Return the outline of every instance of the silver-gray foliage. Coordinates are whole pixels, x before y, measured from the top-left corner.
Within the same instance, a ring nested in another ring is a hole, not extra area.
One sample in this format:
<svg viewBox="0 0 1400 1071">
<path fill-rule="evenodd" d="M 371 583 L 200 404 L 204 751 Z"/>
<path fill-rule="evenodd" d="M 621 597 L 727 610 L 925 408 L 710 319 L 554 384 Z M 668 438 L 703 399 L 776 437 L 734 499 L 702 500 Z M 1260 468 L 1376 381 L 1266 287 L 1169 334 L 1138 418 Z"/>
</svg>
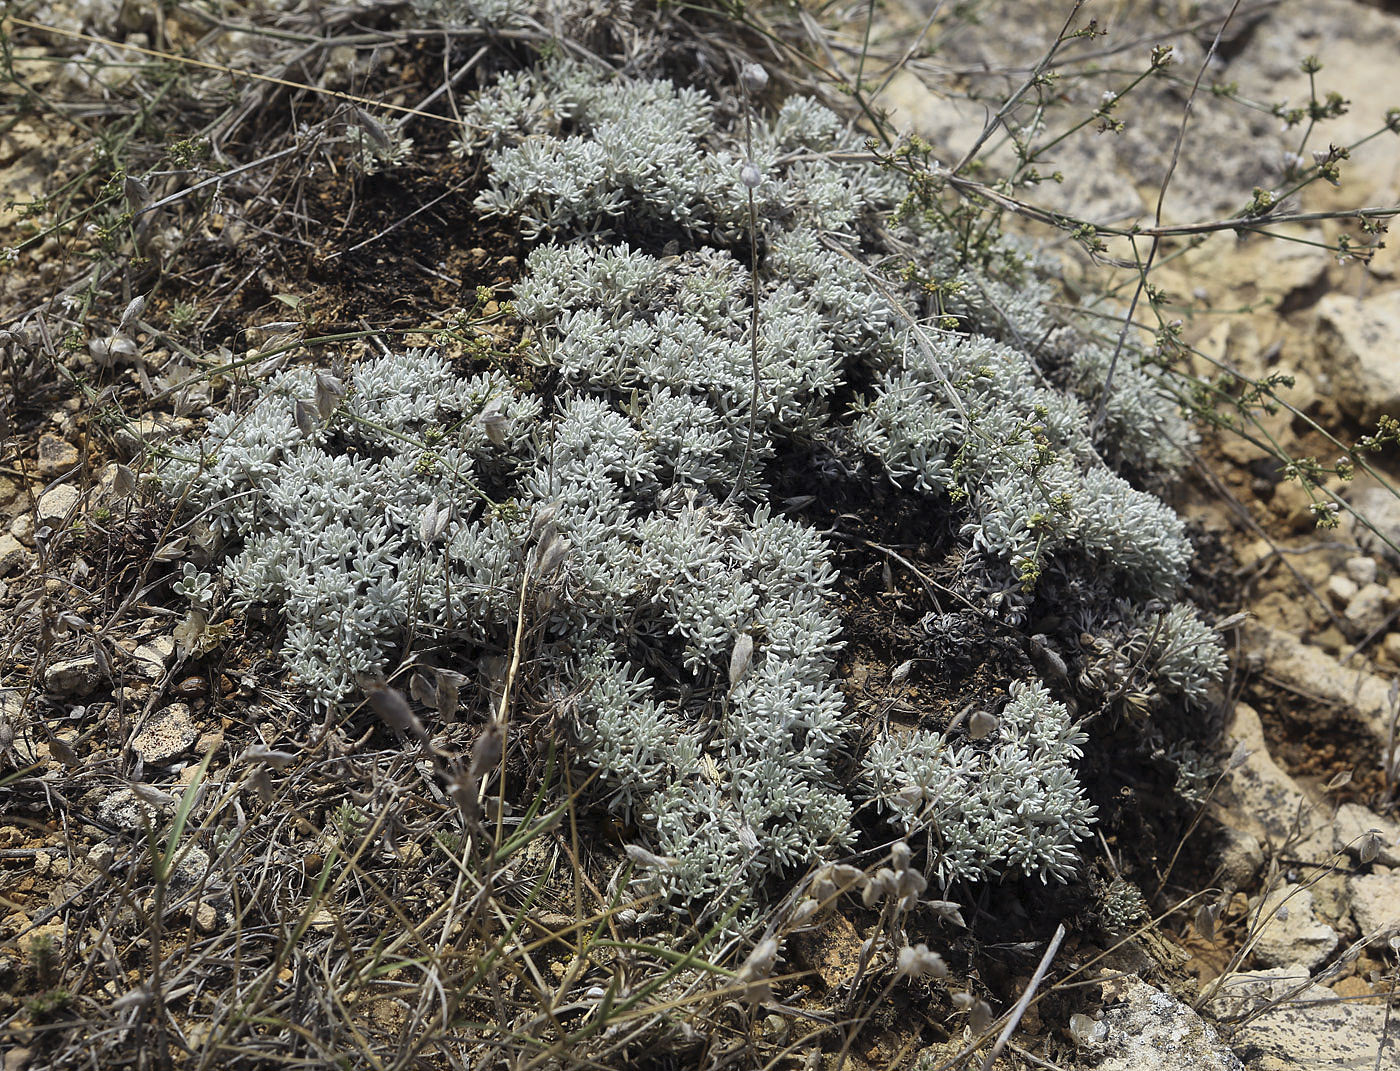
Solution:
<svg viewBox="0 0 1400 1071">
<path fill-rule="evenodd" d="M 433 352 L 413 351 L 361 363 L 342 398 L 308 370 L 270 382 L 250 413 L 224 416 L 164 475 L 239 546 L 220 581 L 241 602 L 275 605 L 286 617 L 285 661 L 294 678 L 325 705 L 347 699 L 359 678 L 388 670 L 407 638 L 439 659 L 488 659 L 509 649 L 522 591 L 532 624 L 530 666 L 611 806 L 632 816 L 668 863 L 654 874 L 665 890 L 722 905 L 774 873 L 803 867 L 853 843 L 853 808 L 873 801 L 906 831 L 931 831 L 931 871 L 945 882 L 1013 873 L 1065 879 L 1093 815 L 1073 772 L 1086 738 L 1042 684 L 1015 683 L 1004 709 L 985 711 L 977 741 L 958 731 L 876 736 L 852 782 L 837 775 L 859 734 L 836 683 L 841 621 L 830 597 L 834 563 L 823 537 L 768 504 L 764 463 L 823 442 L 848 443 L 848 458 L 957 516 L 968 559 L 995 573 L 974 613 L 1015 625 L 1044 573 L 1089 568 L 1141 599 L 1176 597 L 1192 550 L 1172 510 L 1104 467 L 1080 397 L 1050 385 L 1028 353 L 1045 336 L 1072 354 L 1073 334 L 1053 324 L 1032 257 L 1006 243 L 1004 276 L 958 264 L 947 237 L 918 222 L 878 229 L 903 192 L 891 174 L 832 153 L 861 147 L 834 114 L 801 97 L 754 123 L 750 156 L 734 103 L 662 81 L 626 81 L 559 58 L 501 78 L 466 107 L 462 149 L 486 152 L 492 179 L 477 205 L 545 240 L 529 257 L 514 305 L 560 384 L 549 403 L 497 372 L 467 378 Z M 1157 665 L 1168 686 L 1195 702 L 1222 668 L 1218 642 L 1188 607 L 1171 608 Z M 1135 363 L 1111 403 L 1111 434 L 1135 464 L 1158 469 L 1173 461 L 1128 426 L 1168 408 Z M 918 288 L 868 251 L 880 239 L 958 281 L 935 323 Z M 752 196 L 764 239 L 764 261 L 753 279 L 745 236 L 751 201 L 739 168 L 750 158 L 762 177 Z M 1103 386 L 1098 355 L 1072 366 L 1086 399 Z M 647 253 L 634 239 L 669 233 L 675 252 Z"/>
</svg>

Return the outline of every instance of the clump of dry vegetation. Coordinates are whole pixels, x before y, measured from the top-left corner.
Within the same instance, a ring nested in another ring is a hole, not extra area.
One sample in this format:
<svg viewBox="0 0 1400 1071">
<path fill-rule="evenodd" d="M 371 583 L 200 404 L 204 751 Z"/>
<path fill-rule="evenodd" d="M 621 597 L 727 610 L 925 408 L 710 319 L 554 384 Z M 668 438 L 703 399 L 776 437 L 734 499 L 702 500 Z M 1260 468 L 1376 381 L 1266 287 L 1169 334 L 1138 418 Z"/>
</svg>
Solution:
<svg viewBox="0 0 1400 1071">
<path fill-rule="evenodd" d="M 1168 347 L 1052 314 L 1053 269 L 1002 231 L 1000 213 L 1045 217 L 967 159 L 945 168 L 916 140 L 893 145 L 870 98 L 869 44 L 807 11 L 441 1 L 426 5 L 19 5 L 0 30 L 7 121 L 54 139 L 54 175 L 6 222 L 4 484 L 22 532 L 5 551 L 0 861 L 12 875 L 0 921 L 0 1018 L 19 1067 L 902 1067 L 950 1068 L 998 1058 L 1029 1008 L 1059 1019 L 1084 1006 L 1076 987 L 1168 915 L 1193 913 L 1208 877 L 1179 846 L 1199 820 L 1207 741 L 1221 698 L 1221 641 L 1188 599 L 1225 618 L 1229 593 L 1204 597 L 1185 526 L 1162 501 L 1192 446 Z M 1082 28 L 1075 18 L 985 132 L 1026 133 L 1010 120 Z M 1155 786 L 1172 802 L 1150 816 L 1120 807 L 1125 787 Z M 1050 221 L 1096 253 L 1111 239 L 1063 216 Z M 1139 851 L 1097 853 L 1092 826 Z"/>
</svg>

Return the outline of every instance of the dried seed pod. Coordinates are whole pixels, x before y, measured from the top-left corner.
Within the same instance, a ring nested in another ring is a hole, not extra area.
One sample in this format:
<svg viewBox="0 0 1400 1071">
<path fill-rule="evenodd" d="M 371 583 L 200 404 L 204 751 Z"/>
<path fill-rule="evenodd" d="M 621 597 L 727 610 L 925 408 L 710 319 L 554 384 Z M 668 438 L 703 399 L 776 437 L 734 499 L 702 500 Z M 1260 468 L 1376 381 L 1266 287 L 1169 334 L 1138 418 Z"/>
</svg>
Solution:
<svg viewBox="0 0 1400 1071">
<path fill-rule="evenodd" d="M 679 861 L 672 857 L 658 855 L 635 844 L 629 844 L 624 847 L 626 855 L 640 866 L 650 869 L 666 870 L 675 866 Z"/>
<path fill-rule="evenodd" d="M 819 912 L 821 905 L 817 899 L 807 897 L 799 901 L 795 907 L 789 919 L 789 924 L 795 928 L 806 926 Z"/>
<path fill-rule="evenodd" d="M 472 750 L 469 774 L 478 781 L 497 768 L 503 755 L 506 732 L 505 726 L 494 718 L 486 726 L 474 744 Z"/>
<path fill-rule="evenodd" d="M 420 670 L 414 672 L 410 679 L 409 690 L 410 698 L 425 706 L 434 706 L 436 698 L 434 686 L 428 676 Z"/>
<path fill-rule="evenodd" d="M 571 547 L 568 540 L 555 534 L 553 538 L 541 543 L 537 550 L 535 571 L 538 576 L 545 577 L 550 575 L 557 571 L 567 558 Z"/>
<path fill-rule="evenodd" d="M 1070 1016 L 1068 1028 L 1077 1045 L 1084 1047 L 1091 1047 L 1098 1044 L 1108 1037 L 1108 1024 L 1081 1013 L 1075 1013 Z"/>
<path fill-rule="evenodd" d="M 314 433 L 316 426 L 316 415 L 313 406 L 302 399 L 296 399 L 294 405 L 294 419 L 296 426 L 304 437 L 309 437 Z"/>
<path fill-rule="evenodd" d="M 142 296 L 137 296 L 128 303 L 123 312 L 117 329 L 118 333 L 124 333 L 132 322 L 142 314 L 146 305 L 146 298 Z"/>
<path fill-rule="evenodd" d="M 285 769 L 297 757 L 293 753 L 275 750 L 264 745 L 252 745 L 244 750 L 235 761 L 251 763 L 268 766 L 279 771 Z"/>
<path fill-rule="evenodd" d="M 961 913 L 960 906 L 956 902 L 943 900 L 930 900 L 924 905 L 938 915 L 940 919 L 966 929 L 966 924 Z"/>
<path fill-rule="evenodd" d="M 923 788 L 917 785 L 907 785 L 900 788 L 895 794 L 896 800 L 905 807 L 912 810 L 921 806 L 925 797 L 925 792 Z"/>
<path fill-rule="evenodd" d="M 729 681 L 731 689 L 743 678 L 751 663 L 754 647 L 753 637 L 747 633 L 743 633 L 736 639 L 731 655 L 728 671 Z"/>
<path fill-rule="evenodd" d="M 906 841 L 897 841 L 891 846 L 890 853 L 891 866 L 895 872 L 900 872 L 906 870 L 911 862 L 912 852 Z"/>
<path fill-rule="evenodd" d="M 940 955 L 929 950 L 926 944 L 921 943 L 914 946 L 906 946 L 900 949 L 897 958 L 897 971 L 901 977 L 919 978 L 929 976 L 940 978 L 946 977 L 948 973 L 947 965 Z"/>
<path fill-rule="evenodd" d="M 752 95 L 762 92 L 769 83 L 769 75 L 765 68 L 759 63 L 745 63 L 740 72 L 740 81 L 745 90 Z"/>
<path fill-rule="evenodd" d="M 1000 725 L 999 719 L 984 711 L 977 711 L 971 715 L 968 725 L 968 737 L 973 740 L 981 740 L 991 735 Z"/>
<path fill-rule="evenodd" d="M 419 521 L 419 531 L 420 539 L 425 543 L 433 543 L 443 535 L 450 519 L 451 511 L 450 505 L 439 507 L 435 497 L 421 511 Z"/>
<path fill-rule="evenodd" d="M 748 984 L 743 997 L 751 1003 L 755 1003 L 772 998 L 771 974 L 776 963 L 779 947 L 777 939 L 769 936 L 757 944 L 737 972 L 738 980 Z"/>
<path fill-rule="evenodd" d="M 322 421 L 328 420 L 343 399 L 345 392 L 344 384 L 340 379 L 323 371 L 318 371 L 315 376 L 315 404 L 317 412 Z"/>
<path fill-rule="evenodd" d="M 1378 830 L 1370 828 L 1358 843 L 1358 859 L 1364 865 L 1374 862 L 1385 843 Z"/>
<path fill-rule="evenodd" d="M 115 494 L 121 497 L 126 497 L 135 491 L 137 484 L 137 479 L 133 470 L 125 464 L 118 463 L 114 467 L 112 488 Z"/>
<path fill-rule="evenodd" d="M 1209 903 L 1203 903 L 1195 913 L 1195 926 L 1197 930 L 1206 941 L 1213 942 L 1215 938 L 1216 924 L 1219 912 L 1219 904 Z"/>
<path fill-rule="evenodd" d="M 412 711 L 407 701 L 401 692 L 382 683 L 372 683 L 366 687 L 366 698 L 372 708 L 389 727 L 410 736 L 426 749 L 430 747 L 430 740 L 422 723 Z"/>
<path fill-rule="evenodd" d="M 436 710 L 445 721 L 450 722 L 454 720 L 460 704 L 460 687 L 465 679 L 461 674 L 448 670 L 434 669 L 435 684 L 434 689 Z"/>
<path fill-rule="evenodd" d="M 476 418 L 476 423 L 494 445 L 501 446 L 505 444 L 512 424 L 503 411 L 504 399 L 498 396 L 488 401 Z"/>
</svg>

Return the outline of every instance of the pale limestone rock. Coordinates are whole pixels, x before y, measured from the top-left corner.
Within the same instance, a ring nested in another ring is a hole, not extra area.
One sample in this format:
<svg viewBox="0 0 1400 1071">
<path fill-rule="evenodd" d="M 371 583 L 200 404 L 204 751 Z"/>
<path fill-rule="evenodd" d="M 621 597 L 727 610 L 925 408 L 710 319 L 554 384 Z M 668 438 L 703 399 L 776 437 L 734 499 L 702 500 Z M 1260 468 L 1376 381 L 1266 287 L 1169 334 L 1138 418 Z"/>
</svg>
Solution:
<svg viewBox="0 0 1400 1071">
<path fill-rule="evenodd" d="M 1384 625 L 1394 604 L 1394 600 L 1388 588 L 1375 582 L 1363 586 L 1346 605 L 1343 616 L 1348 632 L 1357 638 L 1367 636 Z"/>
<path fill-rule="evenodd" d="M 1326 590 L 1329 597 L 1335 605 L 1344 607 L 1354 599 L 1360 589 L 1360 585 L 1348 576 L 1341 574 L 1335 574 L 1328 578 Z"/>
<path fill-rule="evenodd" d="M 1316 373 L 1330 376 L 1332 395 L 1345 414 L 1366 425 L 1373 426 L 1381 415 L 1400 415 L 1400 291 L 1393 290 L 1361 298 L 1339 293 L 1325 295 L 1317 305 L 1317 336 L 1319 349 Z"/>
<path fill-rule="evenodd" d="M 162 765 L 189 749 L 198 737 L 198 731 L 193 722 L 189 706 L 183 703 L 173 703 L 153 714 L 136 734 L 132 741 L 132 749 L 149 765 Z"/>
<path fill-rule="evenodd" d="M 11 535 L 22 544 L 26 546 L 32 546 L 35 527 L 33 513 L 27 510 L 14 516 L 9 529 Z"/>
<path fill-rule="evenodd" d="M 1354 875 L 1347 880 L 1351 899 L 1351 911 L 1363 937 L 1370 937 L 1383 931 L 1392 933 L 1400 931 L 1400 872 L 1377 872 L 1370 874 Z"/>
<path fill-rule="evenodd" d="M 1347 803 L 1340 806 L 1333 821 L 1334 847 L 1338 852 L 1345 851 L 1354 858 L 1359 858 L 1363 838 L 1372 830 L 1379 832 L 1380 844 L 1376 861 L 1388 867 L 1400 867 L 1400 823 L 1380 816 L 1360 804 Z"/>
<path fill-rule="evenodd" d="M 1386 634 L 1382 642 L 1382 654 L 1392 667 L 1400 668 L 1400 633 L 1392 631 Z"/>
<path fill-rule="evenodd" d="M 1220 880 L 1236 888 L 1248 886 L 1263 865 L 1264 853 L 1259 840 L 1249 832 L 1227 825 L 1223 828 L 1216 856 L 1220 872 Z"/>
<path fill-rule="evenodd" d="M 1378 565 L 1374 558 L 1367 556 L 1355 556 L 1348 559 L 1345 564 L 1346 573 L 1355 583 L 1362 586 L 1376 582 L 1378 574 Z"/>
<path fill-rule="evenodd" d="M 37 507 L 37 519 L 39 524 L 57 527 L 65 526 L 81 502 L 82 494 L 77 488 L 67 484 L 60 484 L 51 488 L 40 497 Z"/>
<path fill-rule="evenodd" d="M 80 457 L 77 448 L 60 436 L 46 432 L 40 436 L 37 453 L 37 471 L 42 478 L 49 479 L 65 474 L 78 465 Z"/>
<path fill-rule="evenodd" d="M 210 856 L 205 850 L 187 841 L 176 850 L 171 871 L 171 883 L 178 888 L 187 888 L 200 882 L 208 872 L 210 865 Z"/>
<path fill-rule="evenodd" d="M 1337 933 L 1319 917 L 1311 890 L 1300 885 L 1285 884 L 1271 892 L 1251 913 L 1251 928 L 1261 930 L 1254 948 L 1254 956 L 1265 965 L 1275 967 L 1299 963 L 1310 970 L 1320 967 L 1336 949 L 1340 941 Z"/>
<path fill-rule="evenodd" d="M 1330 708 L 1368 728 L 1380 745 L 1384 746 L 1390 727 L 1389 680 L 1340 663 L 1336 658 L 1285 633 L 1250 621 L 1242 629 L 1243 645 L 1267 672 L 1285 687 L 1297 689 L 1300 693 L 1318 697 Z"/>
<path fill-rule="evenodd" d="M 51 664 L 45 672 L 45 686 L 48 691 L 60 696 L 79 697 L 86 696 L 93 692 L 101 682 L 102 675 L 99 663 L 92 654 L 60 659 Z"/>
<path fill-rule="evenodd" d="M 1115 987 L 1122 1003 L 1107 1009 L 1102 1023 L 1107 1026 L 1107 1036 L 1093 1048 L 1105 1054 L 1103 1060 L 1096 1065 L 1096 1071 L 1243 1071 L 1243 1065 L 1212 1027 L 1193 1010 L 1175 998 L 1133 976 L 1118 980 Z"/>
<path fill-rule="evenodd" d="M 1294 853 L 1305 858 L 1330 855 L 1332 834 L 1327 811 L 1315 805 L 1299 784 L 1270 758 L 1259 715 L 1248 704 L 1238 702 L 1226 730 L 1227 746 L 1245 752 L 1243 761 L 1237 765 L 1229 764 L 1218 794 L 1218 816 L 1223 825 L 1248 833 L 1260 842 L 1280 846 L 1291 839 L 1295 841 Z"/>
<path fill-rule="evenodd" d="M 128 833 L 144 833 L 147 828 L 158 824 L 166 813 L 173 810 L 173 800 L 165 803 L 158 803 L 140 798 L 129 788 L 120 788 L 104 798 L 97 808 L 97 818 L 103 825 Z"/>
<path fill-rule="evenodd" d="M 152 680 L 158 680 L 164 673 L 175 651 L 175 640 L 169 636 L 159 636 L 146 643 L 138 646 L 133 655 L 137 670 L 144 676 Z"/>
<path fill-rule="evenodd" d="M 214 906 L 206 902 L 201 902 L 193 912 L 193 919 L 196 929 L 199 933 L 207 935 L 213 933 L 217 926 L 217 912 Z"/>
<path fill-rule="evenodd" d="M 23 572 L 28 566 L 30 558 L 30 552 L 10 533 L 0 534 L 0 578 Z"/>
<path fill-rule="evenodd" d="M 1351 506 L 1371 527 L 1347 513 L 1346 528 L 1359 545 L 1369 553 L 1388 558 L 1393 562 L 1400 561 L 1400 512 L 1400 499 L 1382 486 L 1366 486 L 1357 488 L 1346 497 Z"/>
<path fill-rule="evenodd" d="M 1245 1057 L 1248 1071 L 1376 1071 L 1379 1042 L 1385 1034 L 1386 1008 L 1341 1000 L 1332 990 L 1310 982 L 1306 968 L 1296 965 L 1236 974 L 1224 978 L 1205 1008 L 1207 1015 L 1213 1016 L 1231 1041 L 1234 1050 Z M 1398 1066 L 1391 1037 L 1379 1065 L 1383 1071 L 1393 1071 Z M 1257 1010 L 1260 1014 L 1234 1031 L 1229 1027 Z"/>
</svg>

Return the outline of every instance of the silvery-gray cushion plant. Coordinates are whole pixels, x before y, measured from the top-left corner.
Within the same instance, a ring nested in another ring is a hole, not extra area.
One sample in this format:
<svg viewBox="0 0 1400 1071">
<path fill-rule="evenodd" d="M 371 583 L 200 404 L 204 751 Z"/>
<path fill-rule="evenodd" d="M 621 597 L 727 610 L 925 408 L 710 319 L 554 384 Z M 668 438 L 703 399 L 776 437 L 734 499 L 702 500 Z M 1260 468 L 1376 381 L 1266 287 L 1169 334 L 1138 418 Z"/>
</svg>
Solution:
<svg viewBox="0 0 1400 1071">
<path fill-rule="evenodd" d="M 217 579 L 224 598 L 277 608 L 286 623 L 282 654 L 291 677 L 323 706 L 355 699 L 359 679 L 393 670 L 406 646 L 491 687 L 478 668 L 511 648 L 521 598 L 527 598 L 529 692 L 558 718 L 577 757 L 598 772 L 595 800 L 628 816 L 664 865 L 654 877 L 678 902 L 723 904 L 765 881 L 858 846 L 854 811 L 868 807 L 901 834 L 930 833 L 929 876 L 943 884 L 1021 874 L 1062 880 L 1073 873 L 1094 814 L 1075 773 L 1089 733 L 1074 724 L 1061 682 L 1026 673 L 973 719 L 945 729 L 885 730 L 843 700 L 835 672 L 842 642 L 832 546 L 771 493 L 774 461 L 835 449 L 850 479 L 890 481 L 950 523 L 963 563 L 957 612 L 929 615 L 949 651 L 970 619 L 1021 629 L 1044 585 L 1110 587 L 1116 595 L 1075 607 L 1085 629 L 1131 641 L 1163 697 L 1199 705 L 1224 662 L 1215 635 L 1178 596 L 1193 552 L 1178 516 L 1107 466 L 1162 476 L 1179 463 L 1186 429 L 1151 371 L 1125 346 L 1109 385 L 1112 352 L 1050 316 L 1052 289 L 1032 253 L 1007 240 L 973 264 L 918 214 L 892 214 L 907 191 L 833 112 L 803 97 L 744 123 L 745 98 L 611 75 L 559 56 L 498 78 L 466 107 L 458 148 L 485 156 L 491 177 L 476 206 L 536 239 L 512 306 L 552 384 L 548 394 L 498 371 L 471 376 L 431 350 L 412 350 L 363 361 L 341 380 L 297 368 L 269 382 L 251 411 L 223 416 L 164 469 L 163 478 L 228 537 L 232 552 Z M 938 306 L 903 267 L 942 280 Z M 757 277 L 751 275 L 750 212 L 758 223 Z M 1107 388 L 1106 417 L 1092 434 L 1090 416 Z"/>
</svg>

